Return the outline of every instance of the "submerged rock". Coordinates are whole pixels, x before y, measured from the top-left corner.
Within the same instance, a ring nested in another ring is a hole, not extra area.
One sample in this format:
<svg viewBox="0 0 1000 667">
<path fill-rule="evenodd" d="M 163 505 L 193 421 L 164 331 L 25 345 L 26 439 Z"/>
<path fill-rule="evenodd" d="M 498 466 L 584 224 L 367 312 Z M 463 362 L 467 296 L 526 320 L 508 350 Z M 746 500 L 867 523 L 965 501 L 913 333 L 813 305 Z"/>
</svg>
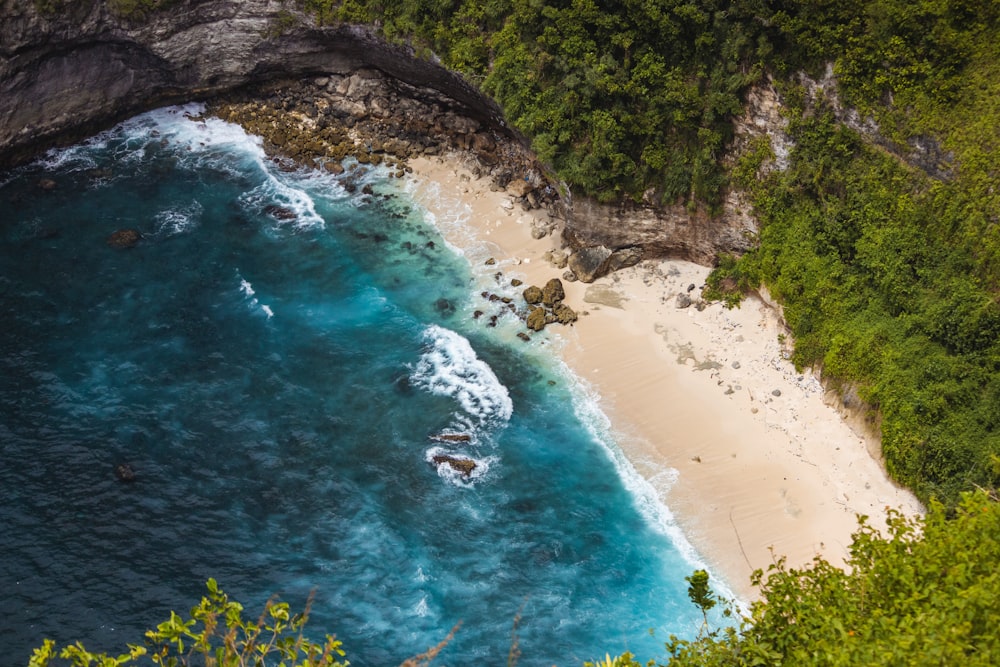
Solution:
<svg viewBox="0 0 1000 667">
<path fill-rule="evenodd" d="M 290 208 L 277 205 L 269 205 L 264 208 L 264 212 L 278 220 L 283 221 L 293 220 L 297 218 L 296 212 Z"/>
<path fill-rule="evenodd" d="M 107 238 L 106 242 L 110 247 L 122 249 L 134 247 L 140 241 L 142 237 L 141 233 L 134 229 L 124 229 L 115 231 Z"/>
<path fill-rule="evenodd" d="M 136 475 L 134 470 L 130 464 L 126 463 L 121 463 L 115 466 L 114 472 L 117 479 L 125 483 L 133 483 L 136 479 Z"/>
<path fill-rule="evenodd" d="M 432 461 L 437 465 L 447 464 L 454 470 L 462 474 L 467 477 L 470 476 L 477 466 L 474 460 L 466 458 L 454 457 L 447 455 L 434 455 Z"/>
</svg>

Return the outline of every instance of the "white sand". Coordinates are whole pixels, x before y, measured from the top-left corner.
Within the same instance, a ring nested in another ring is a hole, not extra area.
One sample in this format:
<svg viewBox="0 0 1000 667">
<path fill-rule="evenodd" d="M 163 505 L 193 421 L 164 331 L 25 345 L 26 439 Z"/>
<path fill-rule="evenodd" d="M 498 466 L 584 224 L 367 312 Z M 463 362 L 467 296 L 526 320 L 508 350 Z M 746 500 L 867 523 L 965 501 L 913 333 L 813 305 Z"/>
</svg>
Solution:
<svg viewBox="0 0 1000 667">
<path fill-rule="evenodd" d="M 696 302 L 709 269 L 684 261 L 645 262 L 589 284 L 564 282 L 567 305 L 584 314 L 573 327 L 548 326 L 545 333 L 562 338 L 562 356 L 575 373 L 592 385 L 613 425 L 618 444 L 636 469 L 652 483 L 703 560 L 745 602 L 757 596 L 748 579 L 754 568 L 765 568 L 782 554 L 791 566 L 805 566 L 817 553 L 840 565 L 861 513 L 880 526 L 888 506 L 913 516 L 923 510 L 912 494 L 894 485 L 872 454 L 878 447 L 872 436 L 853 430 L 810 372 L 796 372 L 778 338 L 782 331 L 778 312 L 753 297 L 732 311 L 714 303 L 701 310 L 676 306 L 676 295 L 695 285 L 689 294 Z M 545 211 L 524 212 L 506 192 L 492 192 L 487 181 L 477 179 L 452 156 L 448 160 L 412 159 L 415 199 L 434 215 L 446 239 L 476 263 L 491 255 L 505 274 L 539 286 L 563 273 L 543 259 L 544 252 L 558 247 L 558 237 L 531 238 L 532 217 L 547 218 Z M 677 475 L 661 475 L 666 468 L 677 470 Z"/>
</svg>

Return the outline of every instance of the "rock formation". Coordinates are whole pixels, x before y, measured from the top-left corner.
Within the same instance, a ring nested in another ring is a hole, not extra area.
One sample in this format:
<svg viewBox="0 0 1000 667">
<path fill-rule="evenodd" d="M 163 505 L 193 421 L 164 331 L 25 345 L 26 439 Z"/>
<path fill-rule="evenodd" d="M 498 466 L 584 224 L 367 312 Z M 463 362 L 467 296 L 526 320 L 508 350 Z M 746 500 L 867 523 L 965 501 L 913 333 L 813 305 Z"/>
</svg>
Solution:
<svg viewBox="0 0 1000 667">
<path fill-rule="evenodd" d="M 564 201 L 530 153 L 526 140 L 506 124 L 500 108 L 468 81 L 405 47 L 384 42 L 363 26 L 315 26 L 310 17 L 277 0 L 174 0 L 168 7 L 129 19 L 113 13 L 106 1 L 0 0 L 0 160 L 0 170 L 30 159 L 48 147 L 72 143 L 134 114 L 167 104 L 200 100 L 213 102 L 212 111 L 266 137 L 273 151 L 337 173 L 342 156 L 353 155 L 361 162 L 401 161 L 413 153 L 434 154 L 444 148 L 476 155 L 482 174 L 510 193 L 526 208 L 547 207 L 554 216 L 553 225 L 532 231 L 539 236 L 561 227 L 563 243 L 572 251 L 566 279 L 588 281 L 644 258 L 669 256 L 710 264 L 720 252 L 741 254 L 755 243 L 757 229 L 746 202 L 737 191 L 727 193 L 720 214 L 712 215 L 702 208 L 649 202 L 604 204 L 579 196 Z M 765 85 L 750 92 L 748 117 L 737 121 L 735 153 L 743 136 L 769 135 L 780 163 L 788 145 L 780 143 L 781 121 L 773 88 Z"/>
</svg>

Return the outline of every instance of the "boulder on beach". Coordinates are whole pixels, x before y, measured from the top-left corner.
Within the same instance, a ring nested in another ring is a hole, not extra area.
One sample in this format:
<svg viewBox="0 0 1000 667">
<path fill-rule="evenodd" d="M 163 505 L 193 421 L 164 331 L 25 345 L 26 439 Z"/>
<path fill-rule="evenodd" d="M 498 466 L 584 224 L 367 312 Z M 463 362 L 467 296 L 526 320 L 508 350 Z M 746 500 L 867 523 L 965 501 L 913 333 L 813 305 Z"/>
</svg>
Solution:
<svg viewBox="0 0 1000 667">
<path fill-rule="evenodd" d="M 553 310 L 553 314 L 555 317 L 557 322 L 561 324 L 570 324 L 578 320 L 578 314 L 570 307 L 562 303 L 558 303 Z"/>
<path fill-rule="evenodd" d="M 533 307 L 528 314 L 526 321 L 526 326 L 533 331 L 541 331 L 545 326 L 547 322 L 546 311 L 543 307 Z"/>
<path fill-rule="evenodd" d="M 523 298 L 525 299 L 526 303 L 534 305 L 542 302 L 543 298 L 543 293 L 542 289 L 536 286 L 532 285 L 523 290 Z"/>
<path fill-rule="evenodd" d="M 542 289 L 542 303 L 550 308 L 554 308 L 554 306 L 562 301 L 565 297 L 565 292 L 561 281 L 557 278 L 553 278 L 548 281 Z"/>
<path fill-rule="evenodd" d="M 608 273 L 608 264 L 612 254 L 611 250 L 604 246 L 590 246 L 578 250 L 571 254 L 568 260 L 568 266 L 581 282 L 590 283 Z"/>
</svg>

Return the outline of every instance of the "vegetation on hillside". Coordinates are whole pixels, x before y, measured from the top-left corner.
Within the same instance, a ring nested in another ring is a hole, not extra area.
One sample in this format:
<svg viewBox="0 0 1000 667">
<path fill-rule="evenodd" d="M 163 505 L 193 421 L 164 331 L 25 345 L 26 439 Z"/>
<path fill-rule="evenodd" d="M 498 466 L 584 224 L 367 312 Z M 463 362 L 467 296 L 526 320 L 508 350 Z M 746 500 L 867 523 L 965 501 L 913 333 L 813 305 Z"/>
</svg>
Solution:
<svg viewBox="0 0 1000 667">
<path fill-rule="evenodd" d="M 715 294 L 735 304 L 739 291 L 766 285 L 782 304 L 796 340 L 795 362 L 800 366 L 821 366 L 825 377 L 857 392 L 879 422 L 889 471 L 926 501 L 936 496 L 953 505 L 961 490 L 1000 485 L 1000 196 L 991 156 L 1000 141 L 1000 50 L 995 39 L 1000 9 L 947 0 L 719 2 L 715 0 L 489 0 L 403 0 L 392 4 L 369 0 L 301 0 L 322 22 L 349 21 L 379 25 L 389 39 L 405 40 L 475 80 L 501 103 L 509 119 L 532 139 L 536 152 L 577 192 L 608 201 L 622 198 L 716 208 L 726 186 L 749 190 L 761 228 L 759 249 L 738 260 L 724 258 L 713 280 Z M 795 146 L 790 168 L 759 181 L 756 170 L 767 149 L 757 145 L 733 168 L 722 162 L 746 89 L 772 75 L 786 102 Z M 847 103 L 878 127 L 877 141 L 862 137 L 835 120 L 833 103 Z M 800 83 L 799 72 L 821 77 L 832 63 L 840 100 L 815 98 Z"/>
<path fill-rule="evenodd" d="M 843 97 L 879 123 L 882 146 L 866 140 L 836 121 L 830 99 L 810 99 L 796 82 L 782 83 L 795 145 L 789 170 L 754 179 L 753 159 L 738 172 L 739 184 L 750 192 L 761 227 L 759 247 L 736 262 L 727 262 L 714 276 L 715 284 L 767 286 L 783 305 L 796 341 L 794 361 L 800 366 L 821 366 L 826 377 L 855 388 L 879 420 L 887 467 L 896 479 L 915 490 L 924 501 L 934 497 L 954 505 L 963 489 L 1000 486 L 1000 226 L 1000 199 L 996 195 L 997 175 L 990 159 L 1000 125 L 1000 56 L 993 36 L 998 17 L 987 10 L 973 18 L 956 3 L 928 2 L 900 6 L 888 2 L 875 4 L 898 19 L 890 35 L 886 23 L 855 6 L 844 18 L 819 12 L 802 16 L 797 35 L 815 39 L 815 53 L 841 54 L 834 64 Z M 920 155 L 918 147 L 940 147 Z"/>
<path fill-rule="evenodd" d="M 885 537 L 863 522 L 850 547 L 849 569 L 840 569 L 819 558 L 802 570 L 788 568 L 782 559 L 770 567 L 766 580 L 760 570 L 754 575 L 761 594 L 739 626 L 707 632 L 693 642 L 671 638 L 669 667 L 839 666 L 938 665 L 986 666 L 1000 664 L 1000 636 L 995 630 L 1000 620 L 1000 579 L 994 566 L 1000 556 L 1000 504 L 981 492 L 963 496 L 952 519 L 942 505 L 934 503 L 925 519 L 911 520 L 891 514 L 888 533 Z M 621 662 L 621 667 L 637 667 L 639 663 Z"/>
</svg>

